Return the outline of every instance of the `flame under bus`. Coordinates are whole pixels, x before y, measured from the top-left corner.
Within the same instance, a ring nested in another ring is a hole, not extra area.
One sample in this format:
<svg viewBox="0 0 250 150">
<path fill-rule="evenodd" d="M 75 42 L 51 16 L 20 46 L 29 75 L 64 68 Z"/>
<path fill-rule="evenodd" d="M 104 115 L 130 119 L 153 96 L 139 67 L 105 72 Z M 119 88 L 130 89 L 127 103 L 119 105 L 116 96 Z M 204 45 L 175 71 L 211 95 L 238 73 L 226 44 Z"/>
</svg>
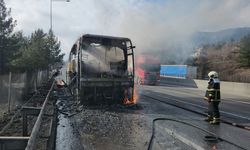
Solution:
<svg viewBox="0 0 250 150">
<path fill-rule="evenodd" d="M 71 90 L 74 94 L 81 102 L 86 104 L 113 103 L 123 103 L 124 99 L 133 100 L 134 84 L 134 55 L 133 50 L 134 46 L 129 38 L 94 35 L 86 34 L 79 38 L 73 46 L 70 53 L 69 57 L 67 73 L 67 81 Z"/>
</svg>

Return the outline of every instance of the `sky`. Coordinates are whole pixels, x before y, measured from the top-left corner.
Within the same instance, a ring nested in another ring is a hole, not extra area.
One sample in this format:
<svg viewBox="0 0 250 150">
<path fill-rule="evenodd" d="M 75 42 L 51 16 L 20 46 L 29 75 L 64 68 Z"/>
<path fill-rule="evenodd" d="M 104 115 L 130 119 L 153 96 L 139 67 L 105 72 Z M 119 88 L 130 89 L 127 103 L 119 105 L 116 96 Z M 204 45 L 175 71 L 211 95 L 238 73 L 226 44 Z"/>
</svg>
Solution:
<svg viewBox="0 0 250 150">
<path fill-rule="evenodd" d="M 154 51 L 161 50 L 170 45 L 178 43 L 182 41 L 186 41 L 191 34 L 197 31 L 215 31 L 237 27 L 250 27 L 250 0 L 161 0 L 71 0 L 67 2 L 63 0 L 53 0 L 52 5 L 53 11 L 52 13 L 53 19 L 52 23 L 54 32 L 61 42 L 61 46 L 63 51 L 67 56 L 73 43 L 83 34 L 87 33 L 92 34 L 110 35 L 115 36 L 129 37 L 136 46 L 136 51 Z M 27 35 L 39 28 L 47 32 L 50 27 L 50 0 L 5 0 L 7 6 L 12 11 L 11 15 L 17 22 L 16 31 L 21 30 Z"/>
</svg>

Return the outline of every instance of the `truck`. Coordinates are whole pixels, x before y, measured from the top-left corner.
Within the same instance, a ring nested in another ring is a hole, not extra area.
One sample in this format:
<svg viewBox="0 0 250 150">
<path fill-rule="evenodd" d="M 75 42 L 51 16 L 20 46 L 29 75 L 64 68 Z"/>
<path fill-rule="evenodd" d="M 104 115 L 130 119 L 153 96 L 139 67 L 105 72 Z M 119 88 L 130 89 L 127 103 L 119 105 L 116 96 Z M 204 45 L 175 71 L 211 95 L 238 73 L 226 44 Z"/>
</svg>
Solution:
<svg viewBox="0 0 250 150">
<path fill-rule="evenodd" d="M 178 78 L 191 79 L 196 78 L 197 74 L 197 67 L 185 65 L 161 65 L 160 74 L 161 77 L 167 77 Z"/>
<path fill-rule="evenodd" d="M 135 79 L 137 84 L 152 85 L 156 85 L 159 83 L 160 79 L 160 63 L 159 59 L 156 58 L 150 55 L 147 55 L 143 54 L 145 55 L 140 55 L 136 56 L 136 62 L 135 60 L 136 66 L 136 79 Z"/>
<path fill-rule="evenodd" d="M 69 88 L 74 96 L 79 101 L 84 104 L 106 104 L 123 103 L 125 99 L 129 103 L 134 103 L 134 50 L 135 46 L 134 46 L 129 38 L 121 37 L 114 37 L 110 36 L 87 34 L 83 34 L 73 45 L 70 52 L 69 57 L 68 63 L 67 76 Z"/>
</svg>

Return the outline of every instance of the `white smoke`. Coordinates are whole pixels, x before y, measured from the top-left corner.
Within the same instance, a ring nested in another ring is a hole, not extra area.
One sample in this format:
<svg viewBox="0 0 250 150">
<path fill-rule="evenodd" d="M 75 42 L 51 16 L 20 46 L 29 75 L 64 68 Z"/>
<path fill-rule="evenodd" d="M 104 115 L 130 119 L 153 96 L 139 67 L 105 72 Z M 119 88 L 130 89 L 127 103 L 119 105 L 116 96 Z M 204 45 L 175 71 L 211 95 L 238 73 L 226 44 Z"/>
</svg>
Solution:
<svg viewBox="0 0 250 150">
<path fill-rule="evenodd" d="M 53 2 L 53 29 L 60 39 L 65 53 L 68 54 L 71 47 L 78 37 L 84 33 L 89 33 L 129 37 L 137 47 L 136 50 L 142 52 L 154 52 L 165 51 L 165 55 L 178 53 L 179 59 L 187 57 L 191 52 L 191 46 L 188 40 L 191 34 L 197 31 L 215 31 L 228 28 L 250 26 L 250 1 L 246 0 L 187 0 L 183 1 L 165 0 L 71 0 L 71 3 L 57 2 Z M 28 34 L 38 28 L 42 28 L 47 32 L 49 27 L 49 0 L 21 0 L 6 0 L 7 6 L 12 8 L 12 15 L 18 22 L 18 29 L 21 29 Z M 182 49 L 177 52 L 176 49 Z"/>
</svg>

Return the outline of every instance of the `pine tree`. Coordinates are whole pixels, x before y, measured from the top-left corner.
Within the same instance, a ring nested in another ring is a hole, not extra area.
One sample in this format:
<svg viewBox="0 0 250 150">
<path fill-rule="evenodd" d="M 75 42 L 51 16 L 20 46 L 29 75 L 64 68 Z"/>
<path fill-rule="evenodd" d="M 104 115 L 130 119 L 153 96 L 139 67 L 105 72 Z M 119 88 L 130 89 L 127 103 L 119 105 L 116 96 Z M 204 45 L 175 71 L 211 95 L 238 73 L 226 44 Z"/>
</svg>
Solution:
<svg viewBox="0 0 250 150">
<path fill-rule="evenodd" d="M 46 69 L 46 68 L 48 64 L 48 56 L 47 58 L 48 52 L 49 54 L 48 47 L 46 41 L 46 33 L 43 32 L 43 30 L 39 29 L 32 33 L 30 38 L 28 39 L 27 40 L 27 44 L 23 44 L 19 51 L 19 58 L 16 59 L 12 61 L 13 66 L 18 69 L 20 70 L 29 71 L 35 71 L 39 70 Z"/>
<path fill-rule="evenodd" d="M 2 73 L 8 71 L 9 63 L 11 58 L 13 54 L 13 49 L 11 46 L 11 38 L 13 31 L 14 26 L 15 28 L 16 23 L 10 15 L 11 11 L 10 9 L 7 9 L 5 4 L 4 0 L 0 0 L 0 73 Z"/>
<path fill-rule="evenodd" d="M 242 67 L 250 67 L 250 35 L 248 35 L 244 37 L 240 40 L 239 49 L 239 54 L 238 61 Z"/>
<path fill-rule="evenodd" d="M 64 55 L 65 54 L 61 53 L 60 42 L 54 34 L 53 31 L 50 30 L 47 37 L 47 43 L 49 43 L 50 47 L 50 53 L 49 60 L 49 64 L 53 66 L 54 65 L 59 64 L 59 65 L 63 63 L 63 59 Z"/>
<path fill-rule="evenodd" d="M 60 43 L 51 31 L 49 34 L 44 33 L 42 29 L 39 29 L 32 33 L 30 38 L 25 39 L 24 37 L 23 39 L 22 46 L 20 49 L 19 53 L 16 55 L 20 56 L 16 59 L 12 61 L 12 65 L 17 69 L 23 71 L 34 71 L 50 69 L 48 68 L 58 63 L 60 64 L 63 62 L 63 58 L 64 54 L 61 54 Z"/>
</svg>

